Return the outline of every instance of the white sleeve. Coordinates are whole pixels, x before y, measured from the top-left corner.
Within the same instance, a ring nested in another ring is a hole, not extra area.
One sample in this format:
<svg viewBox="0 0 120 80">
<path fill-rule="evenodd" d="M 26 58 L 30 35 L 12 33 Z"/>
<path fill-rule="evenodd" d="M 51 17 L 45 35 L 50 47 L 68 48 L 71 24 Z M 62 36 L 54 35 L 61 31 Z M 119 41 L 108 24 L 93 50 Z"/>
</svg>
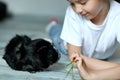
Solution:
<svg viewBox="0 0 120 80">
<path fill-rule="evenodd" d="M 116 36 L 117 34 L 117 40 L 119 43 L 120 45 L 120 23 L 118 21 L 117 27 L 117 31 Z"/>
<path fill-rule="evenodd" d="M 80 18 L 80 15 L 79 15 L 73 11 L 72 7 L 69 6 L 67 9 L 64 22 L 63 27 L 61 34 L 60 38 L 61 36 L 61 40 L 62 39 L 66 42 L 76 46 L 82 46 L 82 38 L 81 25 L 79 24 L 82 24 L 82 20 L 80 20 L 81 16 Z"/>
</svg>

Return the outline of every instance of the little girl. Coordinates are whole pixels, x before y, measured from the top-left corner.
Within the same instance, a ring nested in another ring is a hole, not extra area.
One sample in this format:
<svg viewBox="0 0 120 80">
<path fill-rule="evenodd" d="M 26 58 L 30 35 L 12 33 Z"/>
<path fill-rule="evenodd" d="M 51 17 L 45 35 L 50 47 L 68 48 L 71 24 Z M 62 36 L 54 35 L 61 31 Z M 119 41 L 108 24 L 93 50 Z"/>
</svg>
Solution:
<svg viewBox="0 0 120 80">
<path fill-rule="evenodd" d="M 93 58 L 103 60 L 107 59 L 112 56 L 120 44 L 120 21 L 119 23 L 120 17 L 120 4 L 117 2 L 113 0 L 68 0 L 68 1 L 70 4 L 67 9 L 64 22 L 63 27 L 62 27 L 56 23 L 58 22 L 54 20 L 52 23 L 54 23 L 50 29 L 49 30 L 49 34 L 56 48 L 60 52 L 66 54 L 68 53 L 70 58 L 70 62 L 71 60 L 72 62 L 75 57 L 74 53 L 78 53 L 79 56 L 82 55 Z"/>
</svg>

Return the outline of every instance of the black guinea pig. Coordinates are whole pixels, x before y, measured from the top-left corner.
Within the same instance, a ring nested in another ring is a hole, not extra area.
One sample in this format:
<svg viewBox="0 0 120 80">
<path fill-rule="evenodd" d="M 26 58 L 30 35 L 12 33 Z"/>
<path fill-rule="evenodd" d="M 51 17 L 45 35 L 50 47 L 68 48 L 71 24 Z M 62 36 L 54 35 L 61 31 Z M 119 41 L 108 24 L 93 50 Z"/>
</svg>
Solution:
<svg viewBox="0 0 120 80">
<path fill-rule="evenodd" d="M 56 50 L 52 44 L 50 42 L 43 39 L 38 39 L 30 40 L 32 39 L 25 35 L 24 36 L 18 35 L 17 35 L 11 39 L 5 48 L 5 55 L 4 53 L 3 58 L 12 69 L 24 71 L 33 72 L 42 71 L 49 67 L 51 65 L 55 63 L 59 60 L 60 56 L 60 55 Z"/>
</svg>

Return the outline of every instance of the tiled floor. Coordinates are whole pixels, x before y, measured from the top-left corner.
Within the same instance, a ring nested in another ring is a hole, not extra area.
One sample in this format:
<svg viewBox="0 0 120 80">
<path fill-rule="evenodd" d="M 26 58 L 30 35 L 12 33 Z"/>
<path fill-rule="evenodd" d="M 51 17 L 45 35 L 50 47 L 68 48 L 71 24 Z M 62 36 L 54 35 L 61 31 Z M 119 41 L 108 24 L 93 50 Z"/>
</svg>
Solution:
<svg viewBox="0 0 120 80">
<path fill-rule="evenodd" d="M 2 56 L 4 53 L 4 48 L 10 39 L 17 34 L 26 35 L 27 35 L 33 39 L 38 38 L 42 38 L 49 39 L 49 38 L 45 31 L 45 27 L 49 21 L 49 19 L 42 18 L 31 16 L 32 17 L 20 16 L 17 16 L 13 17 L 13 18 L 0 23 L 0 80 L 72 80 L 72 78 L 70 76 L 66 79 L 64 79 L 67 72 L 69 68 L 70 67 L 66 67 L 66 64 L 69 63 L 69 60 L 67 55 L 61 55 L 61 57 L 59 61 L 48 69 L 47 71 L 42 72 L 32 73 L 20 71 L 16 71 L 10 68 L 2 58 Z M 118 54 L 116 59 L 116 56 L 112 58 L 109 59 L 109 61 L 120 62 L 120 61 Z M 74 69 L 75 73 L 74 72 L 76 80 L 80 80 L 80 78 L 76 69 Z M 119 52 L 119 51 L 120 50 L 116 51 Z"/>
</svg>

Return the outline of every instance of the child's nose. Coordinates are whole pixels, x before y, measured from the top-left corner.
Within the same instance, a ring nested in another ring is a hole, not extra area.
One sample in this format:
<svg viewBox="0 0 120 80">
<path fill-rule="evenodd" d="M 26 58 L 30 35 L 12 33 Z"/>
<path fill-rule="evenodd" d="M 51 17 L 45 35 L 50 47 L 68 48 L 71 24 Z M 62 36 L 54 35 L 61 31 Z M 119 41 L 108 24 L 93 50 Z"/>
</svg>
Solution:
<svg viewBox="0 0 120 80">
<path fill-rule="evenodd" d="M 81 14 L 83 10 L 81 5 L 79 4 L 80 5 L 76 4 L 75 7 L 75 12 Z"/>
<path fill-rule="evenodd" d="M 75 10 L 75 12 L 81 14 L 83 10 L 81 9 L 83 8 L 80 8 L 76 7 Z"/>
</svg>

